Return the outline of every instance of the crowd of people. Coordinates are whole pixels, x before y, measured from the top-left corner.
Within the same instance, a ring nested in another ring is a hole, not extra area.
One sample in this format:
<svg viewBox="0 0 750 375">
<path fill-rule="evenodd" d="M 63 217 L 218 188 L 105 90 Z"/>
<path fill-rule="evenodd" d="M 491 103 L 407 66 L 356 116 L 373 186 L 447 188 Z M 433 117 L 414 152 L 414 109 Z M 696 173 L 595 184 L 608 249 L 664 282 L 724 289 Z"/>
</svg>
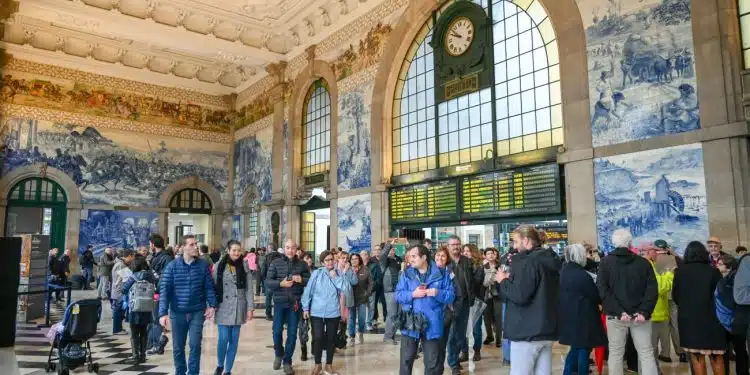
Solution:
<svg viewBox="0 0 750 375">
<path fill-rule="evenodd" d="M 88 281 L 94 265 L 99 267 L 97 288 L 100 298 L 112 301 L 113 335 L 127 335 L 122 322 L 129 322 L 133 364 L 146 362 L 146 355 L 161 355 L 171 338 L 176 375 L 199 374 L 203 323 L 212 319 L 218 327 L 216 375 L 231 374 L 238 349 L 242 325 L 254 318 L 255 297 L 265 294 L 265 318 L 272 322 L 274 356 L 273 369 L 294 375 L 293 358 L 299 340 L 301 361 L 308 361 L 308 341 L 314 365 L 311 375 L 336 374 L 333 361 L 337 351 L 364 344 L 364 334 L 378 328 L 378 309 L 383 316 L 383 345 L 400 345 L 399 375 L 411 374 L 417 358 L 423 358 L 424 374 L 444 374 L 446 364 L 453 375 L 461 374 L 472 350 L 472 362 L 481 361 L 483 345 L 502 347 L 502 359 L 513 375 L 551 374 L 553 345 L 558 343 L 569 347 L 562 374 L 587 373 L 595 348 L 608 352 L 608 373 L 615 375 L 631 372 L 647 375 L 661 375 L 661 363 L 672 362 L 672 345 L 679 362 L 689 362 L 693 375 L 707 374 L 707 365 L 715 375 L 730 374 L 730 359 L 735 361 L 736 375 L 748 375 L 747 328 L 750 323 L 750 264 L 745 247 L 737 247 L 735 256 L 724 252 L 719 238 L 690 242 L 681 257 L 663 239 L 634 246 L 631 233 L 625 229 L 614 230 L 611 241 L 615 249 L 605 256 L 589 244 L 571 244 L 560 255 L 546 245 L 544 232 L 532 226 L 519 226 L 512 235 L 512 247 L 502 252 L 494 248 L 481 249 L 454 236 L 435 248 L 429 238 L 398 257 L 395 246 L 381 244 L 368 251 L 350 254 L 340 249 L 324 250 L 316 260 L 289 238 L 278 250 L 272 246 L 245 251 L 238 241 L 230 241 L 224 251 L 210 251 L 187 234 L 176 248 L 165 248 L 164 239 L 158 234 L 151 235 L 149 248 L 115 250 L 107 247 L 99 260 L 84 252 L 79 260 Z M 59 256 L 50 253 L 50 270 L 58 282 L 69 276 L 69 251 Z"/>
</svg>

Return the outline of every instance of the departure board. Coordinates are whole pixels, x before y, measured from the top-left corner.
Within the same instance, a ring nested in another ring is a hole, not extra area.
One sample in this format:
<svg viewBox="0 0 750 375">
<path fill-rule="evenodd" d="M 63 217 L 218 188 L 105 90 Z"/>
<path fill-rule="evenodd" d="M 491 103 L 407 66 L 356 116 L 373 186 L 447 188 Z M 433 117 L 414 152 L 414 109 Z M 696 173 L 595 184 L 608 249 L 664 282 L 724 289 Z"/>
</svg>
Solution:
<svg viewBox="0 0 750 375">
<path fill-rule="evenodd" d="M 555 164 L 543 165 L 495 172 L 462 178 L 462 184 L 463 218 L 473 218 L 558 213 L 562 210 L 559 175 L 559 167 Z"/>
<path fill-rule="evenodd" d="M 447 219 L 453 218 L 458 214 L 457 197 L 457 180 L 448 180 L 434 183 L 406 186 L 392 189 L 390 193 L 390 200 L 391 220 L 394 222 L 408 222 Z"/>
</svg>

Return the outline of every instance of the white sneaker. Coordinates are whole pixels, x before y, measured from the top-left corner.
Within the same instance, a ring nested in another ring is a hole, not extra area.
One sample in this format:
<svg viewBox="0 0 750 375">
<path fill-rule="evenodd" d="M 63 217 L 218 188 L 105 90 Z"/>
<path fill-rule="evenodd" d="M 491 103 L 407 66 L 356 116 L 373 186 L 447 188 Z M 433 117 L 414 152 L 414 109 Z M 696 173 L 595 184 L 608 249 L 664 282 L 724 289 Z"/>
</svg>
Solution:
<svg viewBox="0 0 750 375">
<path fill-rule="evenodd" d="M 349 345 L 347 346 L 351 347 L 354 347 L 355 345 L 355 338 L 353 337 L 352 336 L 349 340 Z"/>
</svg>

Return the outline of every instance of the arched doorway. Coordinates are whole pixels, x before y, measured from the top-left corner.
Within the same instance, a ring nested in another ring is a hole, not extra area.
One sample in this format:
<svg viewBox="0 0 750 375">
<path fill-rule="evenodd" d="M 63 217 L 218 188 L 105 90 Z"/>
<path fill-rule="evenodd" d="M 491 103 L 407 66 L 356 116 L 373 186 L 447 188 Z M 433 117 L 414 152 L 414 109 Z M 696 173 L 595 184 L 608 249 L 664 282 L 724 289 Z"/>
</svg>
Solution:
<svg viewBox="0 0 750 375">
<path fill-rule="evenodd" d="M 325 193 L 320 189 L 315 189 L 310 200 L 304 204 L 300 206 L 301 215 L 300 238 L 301 238 L 300 245 L 303 250 L 313 255 L 315 260 L 324 250 L 330 249 L 330 228 L 331 224 L 330 219 L 330 201 L 326 200 Z"/>
<path fill-rule="evenodd" d="M 169 244 L 172 245 L 178 244 L 183 235 L 190 234 L 195 235 L 197 242 L 209 245 L 211 238 L 213 232 L 212 227 L 211 215 L 213 208 L 213 204 L 208 195 L 201 190 L 193 188 L 187 188 L 178 191 L 170 198 L 168 222 Z"/>
<path fill-rule="evenodd" d="M 11 236 L 25 234 L 41 234 L 50 236 L 50 247 L 63 250 L 65 246 L 66 226 L 66 207 L 68 199 L 62 187 L 51 179 L 40 177 L 31 177 L 17 183 L 11 188 L 7 198 L 8 202 L 5 221 L 5 236 Z"/>
</svg>

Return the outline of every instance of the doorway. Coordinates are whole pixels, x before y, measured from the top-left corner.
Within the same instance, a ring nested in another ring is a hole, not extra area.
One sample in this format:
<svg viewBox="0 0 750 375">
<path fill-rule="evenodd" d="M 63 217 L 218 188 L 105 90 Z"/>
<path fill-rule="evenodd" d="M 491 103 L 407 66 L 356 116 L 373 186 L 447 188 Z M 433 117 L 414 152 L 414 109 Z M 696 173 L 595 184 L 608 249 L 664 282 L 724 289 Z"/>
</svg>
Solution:
<svg viewBox="0 0 750 375">
<path fill-rule="evenodd" d="M 67 210 L 67 197 L 63 189 L 55 182 L 49 179 L 40 177 L 35 177 L 22 180 L 13 186 L 8 197 L 8 206 L 6 214 L 5 236 L 12 236 L 24 234 L 41 234 L 50 236 L 50 248 L 57 248 L 61 252 L 65 247 L 65 242 Z"/>
<path fill-rule="evenodd" d="M 330 248 L 330 202 L 318 196 L 313 196 L 306 204 L 300 207 L 301 211 L 301 241 L 300 245 L 303 250 L 313 255 L 315 260 L 324 251 Z"/>
<path fill-rule="evenodd" d="M 167 222 L 168 234 L 168 246 L 174 246 L 179 244 L 182 239 L 183 235 L 194 235 L 197 243 L 209 245 L 213 239 L 212 236 L 212 225 L 211 214 L 213 206 L 211 201 L 203 191 L 196 189 L 183 189 L 174 194 L 170 201 L 170 211 Z"/>
</svg>

